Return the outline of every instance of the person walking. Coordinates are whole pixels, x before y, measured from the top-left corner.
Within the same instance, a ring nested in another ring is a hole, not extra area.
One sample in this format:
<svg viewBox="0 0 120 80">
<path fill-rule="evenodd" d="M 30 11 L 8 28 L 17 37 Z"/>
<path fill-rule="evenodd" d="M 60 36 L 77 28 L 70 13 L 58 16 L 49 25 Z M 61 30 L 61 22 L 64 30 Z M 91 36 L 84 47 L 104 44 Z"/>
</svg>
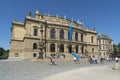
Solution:
<svg viewBox="0 0 120 80">
<path fill-rule="evenodd" d="M 55 62 L 55 60 L 53 56 L 50 56 L 50 59 L 51 65 L 56 65 Z"/>
<path fill-rule="evenodd" d="M 117 58 L 116 56 L 115 61 L 118 62 L 118 57 Z"/>
</svg>

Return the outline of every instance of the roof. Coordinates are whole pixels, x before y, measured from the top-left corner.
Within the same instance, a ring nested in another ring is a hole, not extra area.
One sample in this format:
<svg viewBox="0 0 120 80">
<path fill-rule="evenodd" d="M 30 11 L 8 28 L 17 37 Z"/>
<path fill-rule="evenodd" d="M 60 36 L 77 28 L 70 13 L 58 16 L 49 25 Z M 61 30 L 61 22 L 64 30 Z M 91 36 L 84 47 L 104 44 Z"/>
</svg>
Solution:
<svg viewBox="0 0 120 80">
<path fill-rule="evenodd" d="M 107 35 L 103 34 L 99 34 L 97 37 L 97 39 L 102 39 L 113 40 Z"/>
</svg>

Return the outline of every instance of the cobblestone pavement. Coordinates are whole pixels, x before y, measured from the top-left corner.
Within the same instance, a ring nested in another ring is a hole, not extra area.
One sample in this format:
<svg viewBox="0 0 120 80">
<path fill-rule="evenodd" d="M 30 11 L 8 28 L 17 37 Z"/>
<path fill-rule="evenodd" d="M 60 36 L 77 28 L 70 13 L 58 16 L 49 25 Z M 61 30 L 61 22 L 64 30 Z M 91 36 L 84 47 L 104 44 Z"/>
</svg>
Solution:
<svg viewBox="0 0 120 80">
<path fill-rule="evenodd" d="M 106 65 L 110 65 L 113 63 L 95 64 L 83 63 L 83 62 L 79 64 L 75 64 L 75 63 L 71 61 L 69 62 L 55 62 L 59 65 L 54 66 L 49 64 L 49 62 L 45 62 L 39 61 L 35 62 L 25 61 L 0 61 L 0 80 L 41 80 L 46 77 L 49 76 L 51 76 L 58 73 L 71 70 L 87 66 L 87 67 L 90 66 L 101 66 Z"/>
</svg>

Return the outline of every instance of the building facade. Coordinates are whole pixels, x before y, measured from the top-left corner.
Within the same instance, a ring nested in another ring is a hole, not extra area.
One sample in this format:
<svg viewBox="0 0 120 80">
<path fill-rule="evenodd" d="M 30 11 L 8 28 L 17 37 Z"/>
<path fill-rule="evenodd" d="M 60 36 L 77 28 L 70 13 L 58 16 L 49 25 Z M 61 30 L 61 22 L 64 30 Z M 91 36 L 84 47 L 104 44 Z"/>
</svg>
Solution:
<svg viewBox="0 0 120 80">
<path fill-rule="evenodd" d="M 97 35 L 97 34 L 96 30 L 85 29 L 82 25 L 83 24 L 79 23 L 60 17 L 53 16 L 40 14 L 37 10 L 33 18 L 31 15 L 27 15 L 24 22 L 13 21 L 12 24 L 11 32 L 12 34 L 10 43 L 10 47 L 9 58 L 24 58 L 22 59 L 31 58 L 38 58 L 40 55 L 44 58 L 46 58 L 50 56 L 51 54 L 55 55 L 59 55 L 64 53 L 68 58 L 69 54 L 69 53 L 73 51 L 78 54 L 82 56 L 94 55 L 98 55 Z M 69 33 L 70 35 L 69 28 L 71 23 L 73 28 L 72 36 L 72 40 L 69 40 Z M 43 53 L 42 55 L 41 55 L 40 51 L 40 49 L 42 49 Z M 41 48 L 42 46 L 44 48 Z"/>
<path fill-rule="evenodd" d="M 113 53 L 113 44 L 112 39 L 108 36 L 104 34 L 100 34 L 97 36 L 98 44 L 98 48 L 99 56 L 104 57 L 108 57 L 112 54 L 110 53 Z"/>
</svg>

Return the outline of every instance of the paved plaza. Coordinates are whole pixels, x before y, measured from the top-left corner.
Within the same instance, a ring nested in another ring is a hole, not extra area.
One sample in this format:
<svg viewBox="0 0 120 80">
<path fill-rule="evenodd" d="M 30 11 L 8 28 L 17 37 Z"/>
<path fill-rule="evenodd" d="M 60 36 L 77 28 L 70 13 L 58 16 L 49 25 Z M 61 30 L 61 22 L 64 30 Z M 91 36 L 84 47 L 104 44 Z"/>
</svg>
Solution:
<svg viewBox="0 0 120 80">
<path fill-rule="evenodd" d="M 114 64 L 110 62 L 102 64 L 92 64 L 81 62 L 80 64 L 76 64 L 72 61 L 63 62 L 59 61 L 55 63 L 59 64 L 55 66 L 51 65 L 50 66 L 48 61 L 45 62 L 41 61 L 32 62 L 34 61 L 23 60 L 25 61 L 0 61 L 0 80 L 89 80 L 87 79 L 92 80 L 113 80 L 114 77 L 114 80 L 120 80 L 120 75 L 119 77 L 120 71 L 120 70 L 112 70 L 112 64 Z"/>
</svg>

